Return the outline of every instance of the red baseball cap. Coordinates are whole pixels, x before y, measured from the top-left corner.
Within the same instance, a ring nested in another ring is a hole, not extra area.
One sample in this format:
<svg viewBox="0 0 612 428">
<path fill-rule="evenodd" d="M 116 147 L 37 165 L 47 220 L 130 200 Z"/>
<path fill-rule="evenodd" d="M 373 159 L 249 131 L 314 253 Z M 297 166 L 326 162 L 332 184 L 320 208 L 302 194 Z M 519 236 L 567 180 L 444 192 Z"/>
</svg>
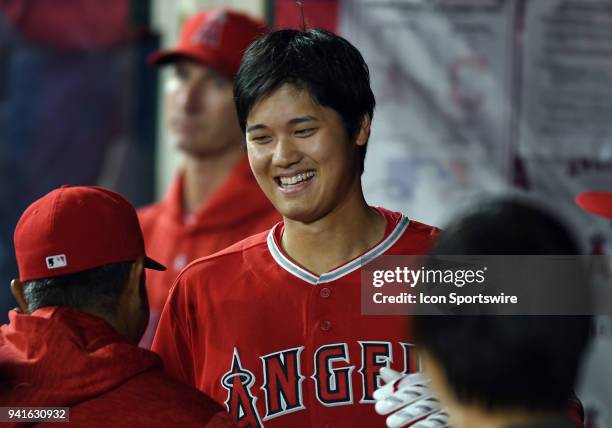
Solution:
<svg viewBox="0 0 612 428">
<path fill-rule="evenodd" d="M 135 209 L 126 199 L 114 192 L 102 188 L 85 186 L 81 187 L 62 186 L 32 203 L 24 212 L 18 222 L 14 234 L 14 243 L 20 281 L 24 281 L 46 278 L 78 272 L 108 264 L 133 261 L 140 256 L 145 256 L 145 267 L 157 270 L 165 270 L 164 266 L 146 256 L 143 237 Z"/>
<path fill-rule="evenodd" d="M 612 219 L 612 192 L 596 191 L 590 191 L 578 194 L 575 200 L 577 204 L 584 210 L 590 213 L 610 219 Z"/>
<path fill-rule="evenodd" d="M 194 60 L 210 67 L 233 80 L 239 68 L 240 62 L 243 54 L 250 44 L 267 31 L 266 23 L 241 13 L 225 9 L 215 9 L 201 12 L 189 18 L 183 25 L 178 43 L 175 49 L 169 50 L 162 50 L 152 53 L 149 57 L 149 62 L 153 64 L 166 64 L 182 58 L 186 58 Z"/>
</svg>

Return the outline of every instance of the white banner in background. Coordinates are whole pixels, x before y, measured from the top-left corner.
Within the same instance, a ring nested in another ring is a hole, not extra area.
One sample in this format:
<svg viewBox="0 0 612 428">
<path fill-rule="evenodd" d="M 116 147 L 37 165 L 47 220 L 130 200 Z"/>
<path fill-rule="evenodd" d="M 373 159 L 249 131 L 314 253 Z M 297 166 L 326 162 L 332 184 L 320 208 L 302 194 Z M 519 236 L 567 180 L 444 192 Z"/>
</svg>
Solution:
<svg viewBox="0 0 612 428">
<path fill-rule="evenodd" d="M 609 222 L 586 215 L 572 203 L 576 194 L 586 190 L 612 190 L 612 0 L 543 0 L 526 2 L 522 78 L 520 136 L 517 153 L 524 159 L 528 188 L 536 197 L 541 197 L 554 206 L 575 224 L 580 226 L 582 235 L 589 246 L 600 235 L 606 239 L 610 250 L 611 229 Z"/>
<path fill-rule="evenodd" d="M 512 123 L 511 95 L 514 46 L 513 40 L 516 5 L 504 0 L 429 1 L 346 0 L 342 4 L 339 32 L 359 48 L 370 67 L 373 88 L 378 104 L 376 109 L 364 176 L 364 189 L 369 203 L 400 210 L 412 218 L 439 225 L 463 206 L 484 193 L 495 193 L 507 189 Z"/>
<path fill-rule="evenodd" d="M 595 158 L 612 161 L 612 0 L 544 0 L 546 1 L 527 1 L 524 47 L 522 98 L 522 113 L 520 153 L 529 156 L 545 156 L 550 159 Z"/>
<path fill-rule="evenodd" d="M 545 200 L 578 227 L 589 252 L 597 248 L 607 254 L 612 254 L 610 222 L 586 214 L 576 207 L 573 201 L 576 194 L 586 190 L 612 190 L 612 0 L 540 0 L 526 2 L 526 10 L 523 60 L 520 135 L 518 150 L 525 163 L 527 182 L 532 194 Z M 577 392 L 585 407 L 587 427 L 600 428 L 612 426 L 612 317 L 598 317 L 596 338 L 585 362 L 581 386 Z"/>
<path fill-rule="evenodd" d="M 596 249 L 612 255 L 610 222 L 584 213 L 573 202 L 575 195 L 584 190 L 612 190 L 612 0 L 343 0 L 340 18 L 340 33 L 358 47 L 369 65 L 377 104 L 364 177 L 364 188 L 368 202 L 405 212 L 409 217 L 439 226 L 467 205 L 486 194 L 508 192 L 516 154 L 524 161 L 519 175 L 533 196 L 542 200 L 578 227 L 588 252 Z M 612 317 L 599 317 L 596 339 L 586 361 L 579 393 L 587 412 L 587 428 L 612 427 Z"/>
</svg>

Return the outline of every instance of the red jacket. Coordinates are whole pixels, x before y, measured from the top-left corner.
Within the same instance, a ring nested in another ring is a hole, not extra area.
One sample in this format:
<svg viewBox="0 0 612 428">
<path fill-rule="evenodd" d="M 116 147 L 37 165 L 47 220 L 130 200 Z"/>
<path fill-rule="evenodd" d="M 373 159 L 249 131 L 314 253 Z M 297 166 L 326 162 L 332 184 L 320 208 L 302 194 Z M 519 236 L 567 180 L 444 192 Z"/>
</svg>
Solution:
<svg viewBox="0 0 612 428">
<path fill-rule="evenodd" d="M 231 173 L 228 179 L 194 215 L 187 220 L 183 208 L 183 174 L 176 178 L 164 200 L 158 203 L 141 208 L 138 213 L 145 240 L 147 254 L 151 257 L 167 266 L 167 271 L 147 271 L 147 286 L 151 316 L 148 329 L 140 345 L 149 348 L 162 310 L 170 289 L 179 272 L 191 261 L 217 252 L 246 237 L 268 229 L 282 218 L 260 189 L 252 174 L 246 156 L 238 164 Z"/>
<path fill-rule="evenodd" d="M 170 378 L 162 373 L 161 360 L 156 354 L 128 342 L 102 319 L 69 308 L 47 307 L 26 315 L 13 311 L 9 312 L 10 323 L 0 326 L 0 406 L 17 406 L 70 407 L 70 426 L 97 427 L 165 427 L 170 426 L 193 427 L 227 427 L 232 426 L 220 405 L 195 389 Z"/>
</svg>

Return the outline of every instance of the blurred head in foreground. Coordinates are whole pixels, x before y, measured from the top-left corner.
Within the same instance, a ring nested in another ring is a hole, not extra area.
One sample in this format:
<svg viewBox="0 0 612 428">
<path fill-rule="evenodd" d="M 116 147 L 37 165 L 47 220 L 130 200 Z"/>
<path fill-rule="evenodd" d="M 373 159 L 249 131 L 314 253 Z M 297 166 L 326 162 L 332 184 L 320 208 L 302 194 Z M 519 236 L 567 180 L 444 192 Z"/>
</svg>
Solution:
<svg viewBox="0 0 612 428">
<path fill-rule="evenodd" d="M 516 315 L 439 315 L 414 317 L 414 341 L 421 347 L 424 370 L 432 380 L 432 385 L 441 400 L 448 408 L 456 428 L 483 426 L 520 426 L 545 420 L 554 420 L 554 427 L 571 426 L 571 421 L 562 419 L 569 400 L 572 395 L 581 356 L 588 343 L 590 324 L 590 316 Z M 500 199 L 481 204 L 450 224 L 441 236 L 431 255 L 578 255 L 581 251 L 571 232 L 558 220 L 544 210 L 520 200 Z M 506 274 L 510 282 L 515 272 L 509 265 Z M 540 273 L 542 281 L 552 280 Z"/>
</svg>

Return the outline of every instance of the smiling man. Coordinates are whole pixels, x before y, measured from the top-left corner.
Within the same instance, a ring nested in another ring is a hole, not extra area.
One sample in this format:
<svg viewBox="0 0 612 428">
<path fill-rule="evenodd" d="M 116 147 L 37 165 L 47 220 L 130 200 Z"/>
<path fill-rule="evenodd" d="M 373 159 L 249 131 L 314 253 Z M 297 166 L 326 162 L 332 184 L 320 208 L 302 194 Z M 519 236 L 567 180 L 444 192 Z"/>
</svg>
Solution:
<svg viewBox="0 0 612 428">
<path fill-rule="evenodd" d="M 430 248 L 438 229 L 408 219 L 403 214 L 369 206 L 362 193 L 361 177 L 375 102 L 370 86 L 368 68 L 359 52 L 345 39 L 321 30 L 279 30 L 260 38 L 245 52 L 234 88 L 238 118 L 247 140 L 248 158 L 258 184 L 283 217 L 283 221 L 264 233 L 250 237 L 215 255 L 198 260 L 185 269 L 176 282 L 163 313 L 153 348 L 162 355 L 169 373 L 194 385 L 223 403 L 241 427 L 307 427 L 384 426 L 384 418 L 375 414 L 373 392 L 380 384 L 378 369 L 391 365 L 405 373 L 416 369 L 416 359 L 412 345 L 398 340 L 407 336 L 405 317 L 360 315 L 361 262 L 383 255 L 421 254 Z"/>
</svg>

